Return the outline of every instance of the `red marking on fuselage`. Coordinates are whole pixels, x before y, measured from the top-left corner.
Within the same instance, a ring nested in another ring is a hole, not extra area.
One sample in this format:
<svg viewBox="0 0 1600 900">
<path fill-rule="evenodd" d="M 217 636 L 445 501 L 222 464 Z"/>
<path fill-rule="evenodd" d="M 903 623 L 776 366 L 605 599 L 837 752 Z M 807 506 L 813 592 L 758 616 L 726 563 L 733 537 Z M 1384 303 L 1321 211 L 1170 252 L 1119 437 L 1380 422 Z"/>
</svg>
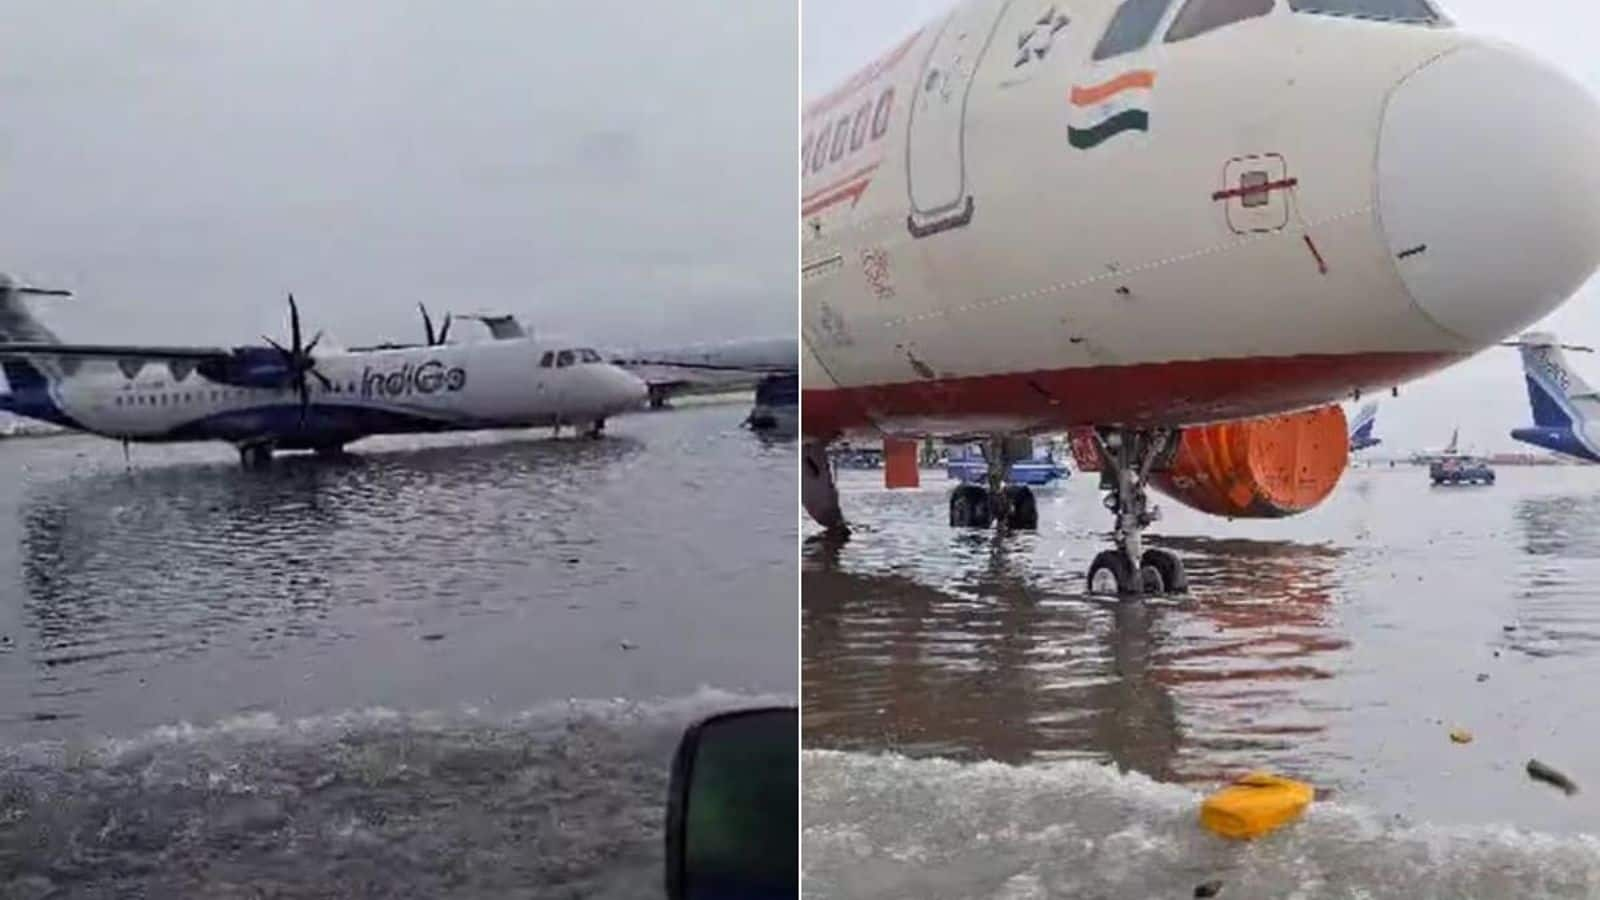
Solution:
<svg viewBox="0 0 1600 900">
<path fill-rule="evenodd" d="M 864 176 L 869 175 L 881 165 L 881 160 L 867 165 L 821 188 L 812 191 L 802 196 L 802 204 L 807 203 L 823 195 L 828 194 Z"/>
<path fill-rule="evenodd" d="M 1084 425 L 1181 426 L 1274 414 L 1332 403 L 1359 387 L 1379 387 L 1408 381 L 1462 359 L 1462 354 L 1433 352 L 1266 357 L 1075 368 L 950 379 L 938 379 L 865 387 L 803 390 L 802 430 L 809 439 L 831 440 L 845 434 L 876 435 L 886 426 L 897 436 L 959 436 L 983 430 L 983 423 L 1005 418 L 1038 432 L 1061 431 Z M 906 423 L 939 423 L 926 429 Z"/>
<path fill-rule="evenodd" d="M 1273 191 L 1293 188 L 1298 185 L 1298 178 L 1291 177 L 1276 181 L 1270 181 L 1255 185 L 1243 186 L 1217 191 L 1211 195 L 1214 202 L 1237 197 L 1241 198 L 1258 194 L 1269 194 Z"/>
<path fill-rule="evenodd" d="M 824 114 L 841 104 L 852 95 L 878 78 L 897 64 L 911 48 L 922 33 L 922 29 L 918 29 L 881 58 L 859 71 L 843 84 L 805 107 L 803 118 L 808 119 Z"/>
<path fill-rule="evenodd" d="M 857 180 L 812 202 L 802 205 L 802 217 L 809 216 L 848 200 L 853 205 L 858 202 L 861 196 L 870 185 L 872 179 L 868 176 Z"/>
</svg>

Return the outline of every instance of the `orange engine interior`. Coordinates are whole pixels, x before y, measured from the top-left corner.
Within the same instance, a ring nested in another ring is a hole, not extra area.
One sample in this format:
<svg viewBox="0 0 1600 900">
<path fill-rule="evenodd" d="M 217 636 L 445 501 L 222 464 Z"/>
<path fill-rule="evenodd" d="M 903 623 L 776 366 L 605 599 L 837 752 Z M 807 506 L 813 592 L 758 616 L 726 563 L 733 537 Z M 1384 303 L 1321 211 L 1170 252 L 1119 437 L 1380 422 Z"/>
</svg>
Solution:
<svg viewBox="0 0 1600 900">
<path fill-rule="evenodd" d="M 1342 408 L 1336 405 L 1284 416 L 1228 422 L 1184 430 L 1171 465 L 1150 475 L 1150 484 L 1162 493 L 1190 507 L 1214 515 L 1236 518 L 1279 518 L 1300 513 L 1319 505 L 1333 490 L 1348 465 L 1349 442 L 1346 419 Z"/>
<path fill-rule="evenodd" d="M 1192 508 L 1215 515 L 1236 518 L 1277 518 L 1298 514 L 1319 505 L 1334 489 L 1347 466 L 1349 440 L 1346 419 L 1342 407 L 1334 405 L 1306 412 L 1282 416 L 1227 422 L 1184 430 L 1170 463 L 1150 473 L 1150 486 Z M 1069 436 L 1073 453 L 1082 471 L 1100 471 L 1099 452 L 1089 431 L 1080 429 Z"/>
</svg>

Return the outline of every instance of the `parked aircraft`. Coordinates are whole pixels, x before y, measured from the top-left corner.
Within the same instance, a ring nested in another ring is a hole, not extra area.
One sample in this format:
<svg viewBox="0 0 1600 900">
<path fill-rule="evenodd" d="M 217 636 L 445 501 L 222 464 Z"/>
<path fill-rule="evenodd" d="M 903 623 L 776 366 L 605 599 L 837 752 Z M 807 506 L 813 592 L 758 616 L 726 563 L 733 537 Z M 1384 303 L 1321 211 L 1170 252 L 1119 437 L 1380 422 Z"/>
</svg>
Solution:
<svg viewBox="0 0 1600 900">
<path fill-rule="evenodd" d="M 894 464 L 923 436 L 990 441 L 991 483 L 956 487 L 948 506 L 952 525 L 1033 527 L 1038 511 L 1026 487 L 1002 487 L 1004 468 L 1034 434 L 1078 431 L 1099 459 L 1116 546 L 1096 557 L 1087 573 L 1091 592 L 1131 594 L 1180 590 L 1188 581 L 1177 556 L 1142 543 L 1157 515 L 1147 487 L 1219 516 L 1287 516 L 1319 504 L 1341 477 L 1350 449 L 1341 400 L 1411 380 L 1466 358 L 1556 309 L 1594 272 L 1600 252 L 1600 107 L 1578 82 L 1530 54 L 1457 28 L 1427 0 L 967 0 L 804 108 L 802 155 L 803 500 L 812 517 L 834 531 L 846 527 L 824 449 L 838 438 L 887 438 L 890 485 L 916 479 L 916 467 Z"/>
<path fill-rule="evenodd" d="M 1369 402 L 1358 411 L 1350 426 L 1349 439 L 1349 448 L 1351 452 L 1355 452 L 1377 446 L 1382 443 L 1381 439 L 1376 437 L 1374 432 L 1377 407 L 1377 402 Z"/>
<path fill-rule="evenodd" d="M 1600 396 L 1567 362 L 1563 349 L 1593 352 L 1590 348 L 1559 345 L 1555 335 L 1546 333 L 1527 333 L 1517 341 L 1532 414 L 1533 426 L 1514 429 L 1510 434 L 1516 440 L 1587 462 L 1600 462 Z"/>
<path fill-rule="evenodd" d="M 619 351 L 609 354 L 611 361 L 631 371 L 649 385 L 649 399 L 651 408 L 664 408 L 673 395 L 718 393 L 756 387 L 769 376 L 795 374 L 798 369 L 798 339 L 791 337 L 746 339 L 660 348 Z"/>
<path fill-rule="evenodd" d="M 127 442 L 223 440 L 236 446 L 245 465 L 264 465 L 278 449 L 338 453 L 345 445 L 375 434 L 573 425 L 599 436 L 608 417 L 643 404 L 646 385 L 580 343 L 529 339 L 511 319 L 491 318 L 484 320 L 498 339 L 480 343 L 448 344 L 449 319 L 436 335 L 424 309 L 426 344 L 318 350 L 321 334 L 304 341 L 297 304 L 290 295 L 290 338 L 287 346 L 267 337 L 264 344 L 231 347 L 64 344 L 31 314 L 23 299 L 28 296 L 59 296 L 64 293 L 19 285 L 0 274 L 0 360 L 10 391 L 0 397 L 1 410 Z"/>
</svg>

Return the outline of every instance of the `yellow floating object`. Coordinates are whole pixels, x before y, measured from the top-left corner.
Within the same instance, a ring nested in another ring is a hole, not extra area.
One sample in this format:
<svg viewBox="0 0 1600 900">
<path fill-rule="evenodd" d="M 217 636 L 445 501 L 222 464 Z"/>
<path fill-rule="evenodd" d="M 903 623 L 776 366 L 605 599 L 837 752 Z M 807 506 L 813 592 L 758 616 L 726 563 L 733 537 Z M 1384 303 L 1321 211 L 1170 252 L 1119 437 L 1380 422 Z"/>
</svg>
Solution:
<svg viewBox="0 0 1600 900">
<path fill-rule="evenodd" d="M 1470 743 L 1473 739 L 1472 734 L 1465 729 L 1457 728 L 1451 731 L 1449 736 L 1452 741 L 1459 744 L 1463 744 Z"/>
<path fill-rule="evenodd" d="M 1310 785 L 1264 772 L 1254 772 L 1239 778 L 1229 786 L 1207 798 L 1201 808 L 1200 820 L 1203 827 L 1223 837 L 1234 839 L 1251 839 L 1263 836 L 1300 817 L 1313 799 L 1314 791 Z"/>
</svg>

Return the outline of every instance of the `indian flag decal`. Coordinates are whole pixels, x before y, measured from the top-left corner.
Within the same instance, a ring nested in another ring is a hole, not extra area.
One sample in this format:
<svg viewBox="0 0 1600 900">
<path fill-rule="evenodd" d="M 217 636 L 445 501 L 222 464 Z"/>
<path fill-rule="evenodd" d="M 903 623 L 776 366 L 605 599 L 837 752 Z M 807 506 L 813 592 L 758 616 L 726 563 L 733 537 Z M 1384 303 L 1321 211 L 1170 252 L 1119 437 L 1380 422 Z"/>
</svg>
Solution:
<svg viewBox="0 0 1600 900">
<path fill-rule="evenodd" d="M 1094 85 L 1073 87 L 1070 94 L 1070 103 L 1068 136 L 1070 145 L 1081 150 L 1090 149 L 1125 131 L 1148 132 L 1150 119 L 1148 107 L 1156 76 L 1154 70 L 1140 69 L 1126 72 L 1108 80 Z"/>
</svg>

